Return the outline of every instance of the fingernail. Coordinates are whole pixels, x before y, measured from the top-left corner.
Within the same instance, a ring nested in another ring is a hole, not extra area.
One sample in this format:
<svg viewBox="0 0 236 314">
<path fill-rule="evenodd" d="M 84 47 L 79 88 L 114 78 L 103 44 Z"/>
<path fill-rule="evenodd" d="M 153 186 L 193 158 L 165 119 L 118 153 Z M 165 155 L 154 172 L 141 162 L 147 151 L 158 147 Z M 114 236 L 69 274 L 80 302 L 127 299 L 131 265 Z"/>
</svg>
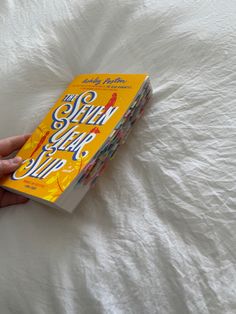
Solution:
<svg viewBox="0 0 236 314">
<path fill-rule="evenodd" d="M 20 164 L 18 163 L 22 162 L 22 158 L 18 156 L 16 157 L 12 160 L 13 165 L 14 164 Z"/>
</svg>

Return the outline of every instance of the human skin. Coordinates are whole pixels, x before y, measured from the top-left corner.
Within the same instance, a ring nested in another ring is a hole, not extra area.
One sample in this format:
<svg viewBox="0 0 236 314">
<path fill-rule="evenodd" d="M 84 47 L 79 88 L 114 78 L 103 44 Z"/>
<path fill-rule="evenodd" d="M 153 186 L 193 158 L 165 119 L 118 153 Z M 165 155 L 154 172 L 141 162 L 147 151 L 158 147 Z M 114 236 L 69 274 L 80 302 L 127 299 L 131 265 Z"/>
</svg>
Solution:
<svg viewBox="0 0 236 314">
<path fill-rule="evenodd" d="M 4 158 L 8 156 L 14 152 L 20 149 L 28 139 L 31 136 L 28 134 L 24 134 L 26 135 L 22 135 L 10 137 L 3 139 L 0 140 L 0 178 L 1 178 L 5 175 L 9 174 L 13 172 L 20 166 L 22 162 L 22 158 L 18 157 L 10 158 L 6 159 Z M 24 197 L 11 192 L 7 191 L 2 188 L 0 188 L 0 207 L 4 207 L 16 204 L 20 204 L 24 203 L 28 201 L 28 199 Z"/>
</svg>

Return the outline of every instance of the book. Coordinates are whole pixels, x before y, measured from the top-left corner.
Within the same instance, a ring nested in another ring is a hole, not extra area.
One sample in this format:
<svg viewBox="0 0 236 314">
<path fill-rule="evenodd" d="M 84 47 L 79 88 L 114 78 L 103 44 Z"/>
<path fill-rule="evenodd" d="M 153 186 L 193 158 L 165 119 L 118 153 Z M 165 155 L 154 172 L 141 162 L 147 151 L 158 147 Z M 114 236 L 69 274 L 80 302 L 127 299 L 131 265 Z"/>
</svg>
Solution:
<svg viewBox="0 0 236 314">
<path fill-rule="evenodd" d="M 1 179 L 0 184 L 3 188 L 25 196 L 29 198 L 47 205 L 70 212 L 76 207 L 89 189 L 96 181 L 104 171 L 108 163 L 114 156 L 118 148 L 127 138 L 134 124 L 141 116 L 152 93 L 149 76 L 145 74 L 83 74 L 76 77 L 60 97 L 17 154 L 23 159 L 22 165 L 12 174 Z"/>
</svg>

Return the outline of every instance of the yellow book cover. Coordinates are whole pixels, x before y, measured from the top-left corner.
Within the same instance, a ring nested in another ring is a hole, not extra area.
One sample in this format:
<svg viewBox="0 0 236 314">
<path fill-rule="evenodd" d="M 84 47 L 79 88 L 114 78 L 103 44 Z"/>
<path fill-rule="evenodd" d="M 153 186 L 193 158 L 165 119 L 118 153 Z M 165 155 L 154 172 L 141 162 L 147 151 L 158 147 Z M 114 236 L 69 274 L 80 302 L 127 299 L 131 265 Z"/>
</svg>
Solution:
<svg viewBox="0 0 236 314">
<path fill-rule="evenodd" d="M 74 79 L 32 134 L 32 135 L 17 155 L 23 157 L 23 164 L 10 176 L 3 178 L 0 183 L 5 188 L 19 192 L 34 199 L 40 199 L 52 203 L 56 202 L 66 190 L 76 179 L 103 145 L 107 139 L 129 108 L 140 89 L 148 78 L 146 74 L 83 74 L 74 78 Z"/>
</svg>

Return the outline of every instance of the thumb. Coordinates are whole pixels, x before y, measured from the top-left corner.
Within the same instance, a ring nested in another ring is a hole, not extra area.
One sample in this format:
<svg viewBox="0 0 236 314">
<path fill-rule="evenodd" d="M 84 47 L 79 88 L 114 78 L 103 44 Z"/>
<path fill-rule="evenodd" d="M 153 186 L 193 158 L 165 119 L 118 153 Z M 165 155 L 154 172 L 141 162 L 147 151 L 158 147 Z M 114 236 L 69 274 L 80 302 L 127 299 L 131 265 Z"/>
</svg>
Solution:
<svg viewBox="0 0 236 314">
<path fill-rule="evenodd" d="M 22 162 L 22 158 L 18 156 L 16 157 L 11 159 L 5 160 L 0 160 L 0 177 L 2 177 L 4 175 L 11 173 L 17 169 L 21 164 Z"/>
</svg>

